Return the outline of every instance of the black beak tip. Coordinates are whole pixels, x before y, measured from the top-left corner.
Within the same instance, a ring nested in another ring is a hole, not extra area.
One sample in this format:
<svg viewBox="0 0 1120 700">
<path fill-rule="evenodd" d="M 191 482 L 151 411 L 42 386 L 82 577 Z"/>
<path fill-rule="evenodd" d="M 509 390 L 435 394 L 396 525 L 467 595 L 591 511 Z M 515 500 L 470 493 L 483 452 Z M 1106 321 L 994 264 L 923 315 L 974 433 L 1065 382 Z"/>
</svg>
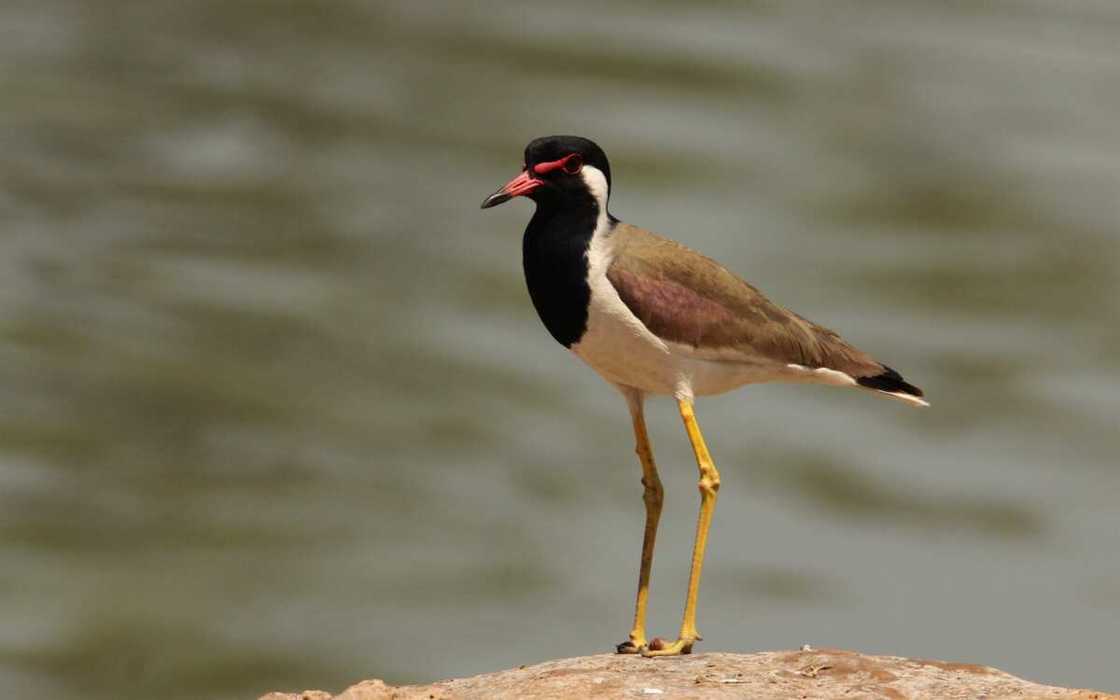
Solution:
<svg viewBox="0 0 1120 700">
<path fill-rule="evenodd" d="M 485 209 L 493 207 L 503 203 L 511 199 L 511 195 L 503 191 L 500 190 L 487 197 L 482 203 L 480 208 Z"/>
</svg>

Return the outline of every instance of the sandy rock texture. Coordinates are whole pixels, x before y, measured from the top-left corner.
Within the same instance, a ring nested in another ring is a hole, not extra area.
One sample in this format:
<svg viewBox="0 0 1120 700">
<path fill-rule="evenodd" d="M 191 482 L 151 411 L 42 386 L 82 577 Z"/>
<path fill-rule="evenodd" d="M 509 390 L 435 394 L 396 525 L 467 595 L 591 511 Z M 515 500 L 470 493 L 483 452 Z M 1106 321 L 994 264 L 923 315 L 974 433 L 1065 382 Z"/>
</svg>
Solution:
<svg viewBox="0 0 1120 700">
<path fill-rule="evenodd" d="M 262 696 L 259 700 L 415 700 L 589 698 L 644 698 L 655 699 L 701 698 L 816 699 L 845 698 L 900 700 L 922 698 L 953 699 L 974 698 L 1120 700 L 1120 695 L 1039 685 L 986 666 L 886 656 L 873 656 L 837 649 L 745 653 L 708 653 L 651 659 L 611 654 L 557 660 L 473 677 L 441 681 L 426 685 L 390 686 L 379 680 L 365 680 L 334 696 L 322 691 L 275 692 Z"/>
</svg>

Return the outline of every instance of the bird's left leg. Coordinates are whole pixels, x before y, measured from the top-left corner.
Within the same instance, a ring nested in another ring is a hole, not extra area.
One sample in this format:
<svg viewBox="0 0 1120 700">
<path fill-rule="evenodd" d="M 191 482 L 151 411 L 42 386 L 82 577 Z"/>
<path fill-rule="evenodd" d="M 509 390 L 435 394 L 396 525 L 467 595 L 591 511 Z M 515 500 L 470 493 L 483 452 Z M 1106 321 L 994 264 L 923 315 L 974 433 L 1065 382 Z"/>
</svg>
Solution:
<svg viewBox="0 0 1120 700">
<path fill-rule="evenodd" d="M 634 390 L 624 390 L 630 410 L 636 442 L 636 450 L 643 472 L 642 483 L 644 488 L 643 499 L 645 504 L 646 516 L 638 587 L 633 626 L 627 640 L 617 645 L 617 653 L 637 653 L 647 645 L 645 624 L 649 589 L 649 582 L 656 536 L 663 500 L 663 488 L 657 471 L 647 433 L 644 415 L 642 394 Z"/>
<path fill-rule="evenodd" d="M 698 592 L 707 539 L 720 485 L 720 476 L 705 444 L 694 414 L 691 399 L 678 399 L 680 413 L 694 452 L 700 476 L 698 485 L 701 497 L 701 503 L 693 552 L 689 583 L 682 623 L 678 639 L 674 642 L 654 648 L 642 648 L 641 653 L 645 656 L 675 655 L 690 653 L 693 643 L 701 638 L 696 628 L 695 620 Z"/>
</svg>

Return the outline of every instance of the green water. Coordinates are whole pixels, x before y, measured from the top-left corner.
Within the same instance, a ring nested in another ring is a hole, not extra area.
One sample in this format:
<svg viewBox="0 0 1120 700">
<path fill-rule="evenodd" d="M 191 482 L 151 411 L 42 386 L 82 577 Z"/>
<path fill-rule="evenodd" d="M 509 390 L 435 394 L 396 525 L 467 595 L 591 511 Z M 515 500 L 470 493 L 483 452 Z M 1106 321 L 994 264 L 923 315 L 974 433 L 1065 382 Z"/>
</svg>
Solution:
<svg viewBox="0 0 1120 700">
<path fill-rule="evenodd" d="M 432 3 L 9 0 L 0 7 L 0 690 L 16 698 L 246 698 L 274 689 L 340 688 L 365 676 L 417 682 L 609 649 L 628 632 L 642 526 L 639 476 L 623 401 L 550 339 L 534 315 L 520 275 L 520 234 L 532 208 L 523 201 L 480 213 L 478 202 L 519 169 L 523 143 L 543 133 L 575 132 L 596 138 L 613 158 L 613 213 L 704 250 L 800 313 L 837 329 L 926 389 L 935 407 L 927 412 L 828 388 L 764 386 L 701 402 L 697 411 L 723 476 L 700 606 L 701 650 L 762 650 L 816 644 L 992 664 L 1037 681 L 1120 690 L 1114 671 L 1120 615 L 1119 372 L 1120 6 L 1105 1 L 737 3 Z M 697 500 L 691 455 L 671 402 L 650 405 L 650 428 L 668 493 L 652 586 L 652 631 L 670 637 L 680 615 Z"/>
</svg>

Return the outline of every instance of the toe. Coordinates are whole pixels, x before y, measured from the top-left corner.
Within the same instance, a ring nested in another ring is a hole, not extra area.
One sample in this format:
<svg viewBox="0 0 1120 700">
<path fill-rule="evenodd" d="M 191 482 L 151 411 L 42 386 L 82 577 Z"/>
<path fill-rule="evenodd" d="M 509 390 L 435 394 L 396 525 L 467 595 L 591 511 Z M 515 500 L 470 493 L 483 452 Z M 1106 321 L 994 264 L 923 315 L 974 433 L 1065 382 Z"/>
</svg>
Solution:
<svg viewBox="0 0 1120 700">
<path fill-rule="evenodd" d="M 644 657 L 663 656 L 671 656 L 687 654 L 691 654 L 692 646 L 695 641 L 694 639 L 680 639 L 674 642 L 669 643 L 659 638 L 655 638 L 648 646 L 640 648 L 640 652 Z"/>
<path fill-rule="evenodd" d="M 636 654 L 640 653 L 640 650 L 645 647 L 645 643 L 640 643 L 633 639 L 629 639 L 616 645 L 616 652 L 619 654 Z"/>
</svg>

